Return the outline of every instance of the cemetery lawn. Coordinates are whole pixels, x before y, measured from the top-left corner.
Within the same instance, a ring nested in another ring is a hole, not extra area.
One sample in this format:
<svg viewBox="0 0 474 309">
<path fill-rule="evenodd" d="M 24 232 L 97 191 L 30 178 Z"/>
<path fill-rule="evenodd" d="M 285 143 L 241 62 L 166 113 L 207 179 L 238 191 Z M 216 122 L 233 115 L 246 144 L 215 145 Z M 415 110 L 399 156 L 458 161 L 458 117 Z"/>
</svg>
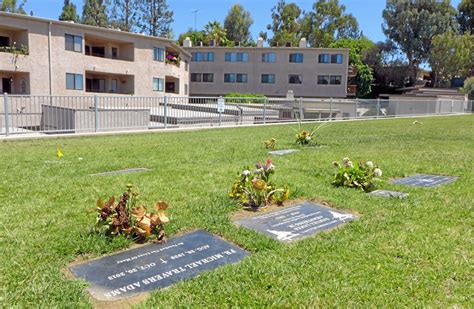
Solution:
<svg viewBox="0 0 474 309">
<path fill-rule="evenodd" d="M 95 208 L 96 199 L 120 194 L 128 183 L 135 184 L 147 205 L 161 199 L 169 202 L 171 222 L 165 227 L 169 236 L 201 227 L 249 250 L 251 255 L 239 263 L 222 267 L 161 291 L 156 291 L 137 307 L 209 306 L 214 307 L 237 305 L 243 306 L 392 307 L 474 307 L 473 289 L 474 233 L 474 115 L 417 119 L 423 124 L 413 124 L 414 119 L 398 119 L 334 123 L 318 132 L 324 148 L 305 148 L 294 145 L 294 125 L 283 125 L 182 132 L 168 132 L 113 136 L 100 136 L 0 142 L 0 228 L 0 307 L 91 307 L 92 303 L 83 291 L 87 283 L 68 279 L 62 271 L 77 258 L 92 258 L 123 249 L 132 244 L 126 239 L 109 240 L 92 232 L 96 214 L 86 212 Z M 261 143 L 272 136 L 278 140 L 278 149 L 301 148 L 299 153 L 273 158 L 277 171 L 273 178 L 276 183 L 291 185 L 294 198 L 326 200 L 333 207 L 361 214 L 360 220 L 288 245 L 234 225 L 228 217 L 239 208 L 226 194 L 241 168 L 269 158 Z M 402 200 L 374 197 L 355 190 L 333 187 L 331 183 L 335 170 L 331 163 L 347 156 L 354 160 L 373 160 L 383 169 L 383 189 L 408 192 L 410 197 Z M 436 188 L 418 188 L 389 184 L 389 179 L 407 176 L 417 173 L 438 174 L 460 176 L 456 182 Z M 93 178 L 92 174 L 134 167 L 151 168 L 151 172 Z M 56 147 L 63 149 L 64 158 L 56 158 Z"/>
</svg>

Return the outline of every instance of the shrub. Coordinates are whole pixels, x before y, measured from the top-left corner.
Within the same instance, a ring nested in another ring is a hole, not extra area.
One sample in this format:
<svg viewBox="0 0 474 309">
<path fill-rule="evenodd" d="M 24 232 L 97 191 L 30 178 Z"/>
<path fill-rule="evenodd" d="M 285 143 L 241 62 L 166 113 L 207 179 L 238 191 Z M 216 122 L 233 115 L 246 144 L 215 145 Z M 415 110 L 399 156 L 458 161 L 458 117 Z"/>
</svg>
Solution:
<svg viewBox="0 0 474 309">
<path fill-rule="evenodd" d="M 273 165 L 271 160 L 267 160 L 266 165 L 262 165 L 261 163 L 256 164 L 256 170 L 252 172 L 249 168 L 244 169 L 239 175 L 236 181 L 235 181 L 229 194 L 230 197 L 239 200 L 241 206 L 250 208 L 251 209 L 256 209 L 263 206 L 267 206 L 273 203 L 281 207 L 288 198 L 289 194 L 289 187 L 279 188 L 270 181 L 270 176 L 275 172 L 275 166 Z"/>
<path fill-rule="evenodd" d="M 97 226 L 99 231 L 111 236 L 122 235 L 130 236 L 136 241 L 142 242 L 154 237 L 157 242 L 161 242 L 165 240 L 164 223 L 170 222 L 164 212 L 168 207 L 167 203 L 160 201 L 156 202 L 153 212 L 148 212 L 147 208 L 139 202 L 139 194 L 131 185 L 127 185 L 127 190 L 122 194 L 117 205 L 113 196 L 105 203 L 101 198 L 97 202 Z"/>
<path fill-rule="evenodd" d="M 333 164 L 338 170 L 335 175 L 332 184 L 336 186 L 339 186 L 355 188 L 367 192 L 373 191 L 376 187 L 376 182 L 378 178 L 382 176 L 382 171 L 375 165 L 370 161 L 362 161 L 353 163 L 350 159 L 346 157 L 342 161 L 342 165 L 335 161 L 334 160 Z"/>
<path fill-rule="evenodd" d="M 274 150 L 276 148 L 277 140 L 275 138 L 271 138 L 271 139 L 264 141 L 264 148 Z"/>
</svg>

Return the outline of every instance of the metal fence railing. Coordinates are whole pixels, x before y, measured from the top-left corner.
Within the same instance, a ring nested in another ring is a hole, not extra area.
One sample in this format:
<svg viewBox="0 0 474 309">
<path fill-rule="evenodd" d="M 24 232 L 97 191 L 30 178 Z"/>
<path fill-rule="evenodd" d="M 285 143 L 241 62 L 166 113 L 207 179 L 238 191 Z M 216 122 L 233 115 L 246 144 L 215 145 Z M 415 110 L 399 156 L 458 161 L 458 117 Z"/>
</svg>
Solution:
<svg viewBox="0 0 474 309">
<path fill-rule="evenodd" d="M 280 98 L 235 98 L 201 97 L 165 97 L 109 96 L 26 96 L 5 94 L 0 109 L 0 135 L 21 134 L 44 134 L 134 130 L 143 130 L 185 127 L 216 126 L 225 126 L 319 120 L 331 120 L 358 119 L 472 113 L 474 101 L 442 99 L 396 100 L 335 99 L 299 98 L 294 99 Z"/>
</svg>

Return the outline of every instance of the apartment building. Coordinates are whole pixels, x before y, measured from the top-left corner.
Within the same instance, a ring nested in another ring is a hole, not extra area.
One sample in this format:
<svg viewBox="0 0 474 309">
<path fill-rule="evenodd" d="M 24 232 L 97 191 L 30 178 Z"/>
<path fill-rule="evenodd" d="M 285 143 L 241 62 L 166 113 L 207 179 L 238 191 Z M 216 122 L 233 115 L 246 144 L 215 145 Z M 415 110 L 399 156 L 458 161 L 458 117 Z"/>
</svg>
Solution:
<svg viewBox="0 0 474 309">
<path fill-rule="evenodd" d="M 0 92 L 25 95 L 103 95 L 170 96 L 188 96 L 189 84 L 189 67 L 191 54 L 170 40 L 132 33 L 34 17 L 0 12 Z"/>
<path fill-rule="evenodd" d="M 190 40 L 186 39 L 183 43 L 183 47 L 192 54 L 190 86 L 190 94 L 197 96 L 211 96 L 224 95 L 231 92 L 246 93 L 257 93 L 272 97 L 285 97 L 290 90 L 297 97 L 325 97 L 344 98 L 356 90 L 352 87 L 348 87 L 348 75 L 351 71 L 348 65 L 349 49 L 308 48 L 306 40 L 302 39 L 298 47 L 263 47 L 263 40 L 259 39 L 256 47 L 247 47 L 193 46 Z"/>
</svg>

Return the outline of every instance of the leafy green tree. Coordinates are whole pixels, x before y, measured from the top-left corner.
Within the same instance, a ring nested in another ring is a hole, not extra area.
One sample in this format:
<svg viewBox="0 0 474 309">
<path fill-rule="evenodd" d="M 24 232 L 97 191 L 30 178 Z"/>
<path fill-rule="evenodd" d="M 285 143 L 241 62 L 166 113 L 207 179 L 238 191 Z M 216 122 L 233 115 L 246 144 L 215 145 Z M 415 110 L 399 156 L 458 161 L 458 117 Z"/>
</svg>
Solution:
<svg viewBox="0 0 474 309">
<path fill-rule="evenodd" d="M 179 44 L 182 45 L 184 40 L 188 37 L 190 38 L 191 42 L 195 45 L 196 45 L 200 42 L 204 42 L 202 43 L 206 45 L 208 44 L 207 36 L 206 38 L 206 33 L 203 31 L 195 31 L 194 29 L 190 28 L 189 28 L 187 32 L 183 33 L 180 34 L 178 40 Z"/>
<path fill-rule="evenodd" d="M 287 4 L 284 0 L 279 0 L 276 6 L 272 10 L 272 24 L 268 25 L 267 29 L 273 31 L 273 37 L 268 41 L 272 45 L 277 44 L 281 46 L 285 45 L 288 41 L 297 46 L 301 38 L 301 24 L 303 12 L 299 6 L 294 3 Z"/>
<path fill-rule="evenodd" d="M 459 3 L 458 7 L 458 11 L 459 11 L 457 18 L 460 25 L 460 29 L 463 33 L 465 32 L 469 32 L 474 35 L 474 1 L 470 0 L 463 0 Z"/>
<path fill-rule="evenodd" d="M 171 25 L 174 20 L 173 13 L 169 8 L 166 0 L 141 0 L 142 3 L 140 7 L 141 14 L 140 23 L 140 27 L 143 31 L 149 35 L 153 36 L 164 37 L 169 37 L 171 32 Z"/>
<path fill-rule="evenodd" d="M 450 0 L 413 0 L 407 1 L 391 0 L 387 0 L 386 6 L 383 12 L 384 22 L 382 26 L 384 33 L 390 40 L 394 41 L 403 53 L 405 54 L 411 69 L 411 77 L 413 82 L 415 82 L 419 65 L 427 61 L 430 52 L 432 39 L 435 35 L 443 33 L 450 30 L 458 31 L 458 24 L 456 20 L 456 9 L 450 4 Z"/>
<path fill-rule="evenodd" d="M 206 34 L 206 37 L 208 41 L 213 40 L 217 46 L 222 46 L 226 45 L 228 41 L 227 36 L 227 32 L 218 21 L 213 21 L 211 22 L 210 22 L 204 26 L 204 30 Z"/>
<path fill-rule="evenodd" d="M 108 16 L 107 14 L 108 0 L 85 0 L 83 8 L 82 19 L 83 24 L 95 26 L 100 27 L 107 27 L 109 24 Z"/>
<path fill-rule="evenodd" d="M 361 97 L 365 96 L 371 92 L 371 87 L 373 79 L 373 72 L 368 64 L 364 63 L 365 53 L 371 49 L 376 45 L 366 37 L 363 37 L 359 39 L 341 39 L 329 45 L 330 48 L 349 48 L 349 64 L 355 66 L 357 70 L 356 82 L 357 86 L 357 96 Z"/>
<path fill-rule="evenodd" d="M 463 88 L 462 86 L 461 91 L 467 94 L 470 100 L 474 100 L 474 77 L 470 77 L 465 80 L 464 83 Z M 473 102 L 472 109 L 474 112 L 474 104 Z"/>
<path fill-rule="evenodd" d="M 224 27 L 227 31 L 227 36 L 230 41 L 235 42 L 239 42 L 245 45 L 249 45 L 252 41 L 250 28 L 254 21 L 249 11 L 245 10 L 243 6 L 239 4 L 234 4 L 231 8 L 224 22 Z"/>
<path fill-rule="evenodd" d="M 20 4 L 17 3 L 20 1 L 14 0 L 2 0 L 4 1 L 0 1 L 0 11 L 3 11 L 11 13 L 26 14 L 24 7 L 26 0 L 21 0 Z"/>
<path fill-rule="evenodd" d="M 303 20 L 303 31 L 302 36 L 306 37 L 311 47 L 327 47 L 332 43 L 338 39 L 345 38 L 360 38 L 360 33 L 358 23 L 356 19 L 353 15 L 345 13 L 346 6 L 339 4 L 339 0 L 319 0 L 314 3 L 312 11 L 306 13 Z"/>
<path fill-rule="evenodd" d="M 455 76 L 466 76 L 473 65 L 474 45 L 474 36 L 467 33 L 463 35 L 458 35 L 452 32 L 446 32 L 446 33 L 434 36 L 432 40 L 432 46 L 429 58 L 429 62 L 435 77 L 435 86 L 440 87 L 450 87 L 451 81 Z"/>
<path fill-rule="evenodd" d="M 111 23 L 113 27 L 118 28 L 123 31 L 127 31 L 132 32 L 136 30 L 138 25 L 140 4 L 141 0 L 112 0 L 112 11 L 111 16 L 112 20 Z"/>
<path fill-rule="evenodd" d="M 63 6 L 61 15 L 59 16 L 59 20 L 64 21 L 72 21 L 76 23 L 80 22 L 80 18 L 78 14 L 77 15 L 77 10 L 76 5 L 69 0 L 64 0 L 64 6 Z"/>
</svg>

